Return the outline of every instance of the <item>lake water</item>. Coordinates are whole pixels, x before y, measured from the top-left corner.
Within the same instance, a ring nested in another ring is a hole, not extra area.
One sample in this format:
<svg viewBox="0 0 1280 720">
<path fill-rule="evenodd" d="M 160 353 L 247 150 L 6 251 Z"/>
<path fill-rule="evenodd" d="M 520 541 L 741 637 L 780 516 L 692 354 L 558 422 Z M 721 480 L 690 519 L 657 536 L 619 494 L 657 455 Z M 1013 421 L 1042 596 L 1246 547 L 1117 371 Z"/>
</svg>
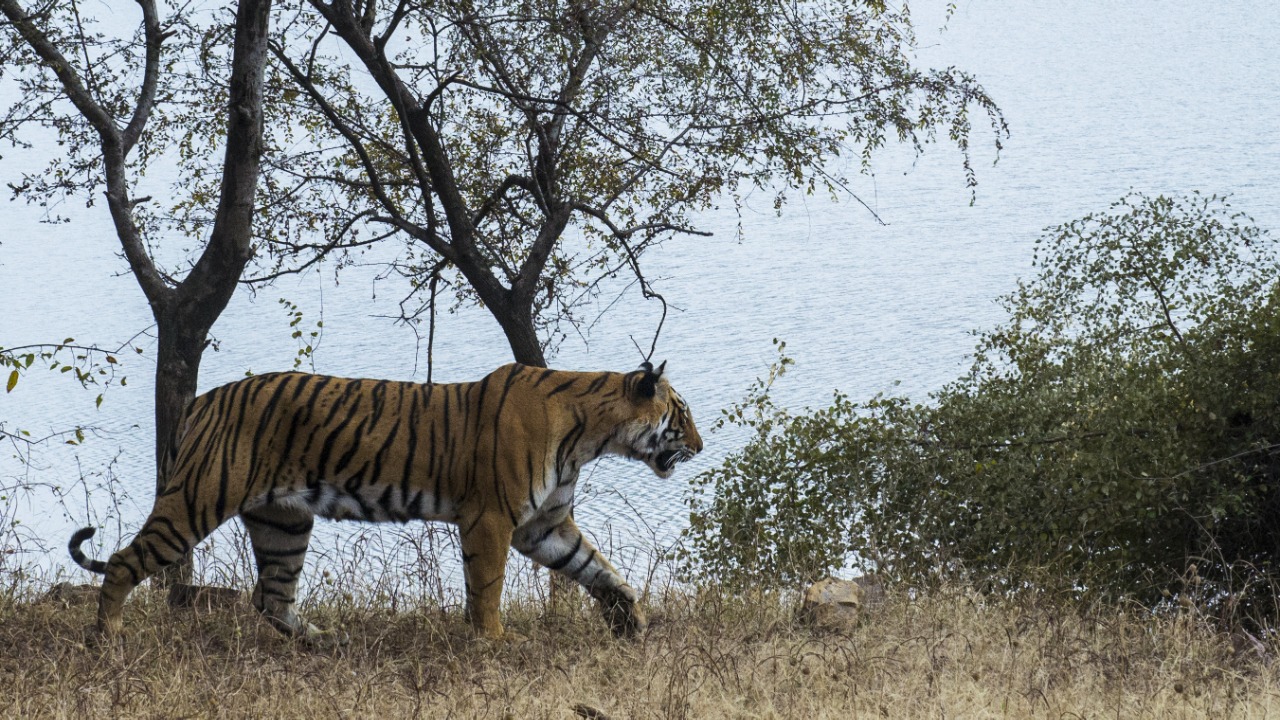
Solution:
<svg viewBox="0 0 1280 720">
<path fill-rule="evenodd" d="M 1013 134 L 996 166 L 988 135 L 975 131 L 977 200 L 971 207 L 957 151 L 938 145 L 918 159 L 902 148 L 887 149 L 853 186 L 886 224 L 882 226 L 856 202 L 796 197 L 778 217 L 767 193 L 748 197 L 740 217 L 728 208 L 701 217 L 712 238 L 675 238 L 646 257 L 647 272 L 674 307 L 657 350 L 705 430 L 775 359 L 770 339 L 781 338 L 797 363 L 777 389 L 789 407 L 821 406 L 836 387 L 857 399 L 888 391 L 923 399 L 965 368 L 974 330 L 992 326 L 1003 317 L 995 300 L 1028 271 L 1032 245 L 1042 228 L 1103 208 L 1130 189 L 1151 193 L 1227 193 L 1264 228 L 1280 227 L 1280 54 L 1275 52 L 1280 8 L 1272 4 L 1176 2 L 1015 3 L 962 2 L 942 33 L 943 8 L 915 6 L 923 63 L 973 71 L 1003 109 Z M 129 385 L 109 391 L 102 407 L 66 378 L 37 372 L 0 400 L 0 419 L 38 434 L 83 422 L 98 429 L 83 446 L 41 448 L 30 466 L 0 456 L 0 484 L 45 483 L 73 491 L 59 502 L 46 493 L 7 493 L 10 513 L 29 529 L 13 557 L 48 568 L 66 566 L 63 538 L 87 521 L 104 525 L 107 548 L 135 531 L 151 505 L 152 342 L 146 355 L 125 358 Z M 41 225 L 41 209 L 7 204 L 0 239 L 0 346 L 73 338 L 103 346 L 124 341 L 151 323 L 148 309 L 122 258 L 104 206 L 59 208 L 71 225 Z M 425 353 L 412 332 L 391 322 L 401 287 L 375 278 L 375 268 L 352 268 L 334 284 L 332 270 L 284 280 L 254 296 L 242 289 L 214 329 L 219 349 L 207 353 L 200 377 L 203 390 L 253 372 L 290 368 L 297 348 L 278 297 L 299 303 L 308 323 L 325 320 L 314 369 L 325 374 L 425 379 Z M 705 432 L 708 450 L 669 481 L 658 480 L 640 464 L 609 460 L 591 470 L 578 521 L 611 545 L 668 543 L 685 526 L 685 481 L 741 445 L 741 435 Z M 631 369 L 639 359 L 631 337 L 646 346 L 660 310 L 631 291 L 581 340 L 571 336 L 551 364 L 574 369 Z M 472 380 L 510 358 L 499 329 L 486 313 L 474 309 L 440 319 L 434 356 L 436 381 Z M 52 148 L 4 153 L 0 179 L 14 181 Z M 343 543 L 344 527 L 323 523 L 318 542 Z M 642 560 L 622 560 L 636 573 Z"/>
</svg>

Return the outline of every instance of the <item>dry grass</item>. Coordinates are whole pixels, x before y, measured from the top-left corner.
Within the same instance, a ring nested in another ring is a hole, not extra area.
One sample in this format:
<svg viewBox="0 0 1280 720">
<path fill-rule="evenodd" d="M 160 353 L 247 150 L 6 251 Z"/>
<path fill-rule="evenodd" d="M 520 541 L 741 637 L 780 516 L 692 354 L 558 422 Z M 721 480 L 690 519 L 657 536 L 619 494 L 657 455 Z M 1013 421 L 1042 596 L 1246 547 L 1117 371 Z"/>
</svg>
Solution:
<svg viewBox="0 0 1280 720">
<path fill-rule="evenodd" d="M 542 605 L 511 605 L 507 623 L 528 641 L 490 644 L 472 640 L 459 614 L 423 606 L 394 611 L 337 603 L 311 609 L 316 623 L 341 624 L 353 637 L 351 645 L 335 651 L 314 651 L 277 635 L 246 606 L 204 611 L 170 611 L 153 592 L 139 591 L 127 606 L 124 644 L 87 649 L 82 641 L 94 610 L 88 603 L 24 599 L 12 593 L 0 599 L 0 712 L 6 717 L 242 717 L 781 718 L 1280 717 L 1278 671 L 1256 656 L 1233 656 L 1229 642 L 1187 612 L 1163 619 L 1137 610 L 1085 610 L 1044 600 L 990 604 L 967 592 L 941 592 L 918 600 L 893 599 L 850 636 L 816 633 L 793 623 L 789 604 L 769 596 L 747 602 L 712 594 L 673 593 L 650 603 L 655 625 L 640 642 L 615 641 L 588 605 L 549 613 Z"/>
</svg>

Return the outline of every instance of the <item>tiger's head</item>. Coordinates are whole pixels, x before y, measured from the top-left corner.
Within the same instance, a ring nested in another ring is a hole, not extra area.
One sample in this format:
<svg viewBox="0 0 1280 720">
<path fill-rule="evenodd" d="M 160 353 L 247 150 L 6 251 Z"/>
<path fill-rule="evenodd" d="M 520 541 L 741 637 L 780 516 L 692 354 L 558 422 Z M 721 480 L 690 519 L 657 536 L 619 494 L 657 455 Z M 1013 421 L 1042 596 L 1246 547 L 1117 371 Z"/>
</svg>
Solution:
<svg viewBox="0 0 1280 720">
<path fill-rule="evenodd" d="M 620 430 L 618 438 L 623 446 L 620 454 L 645 462 L 658 477 L 669 478 L 677 463 L 690 459 L 703 449 L 703 442 L 697 430 L 688 406 L 664 376 L 665 362 L 655 369 L 650 362 L 644 362 L 639 369 L 623 376 L 624 393 L 632 406 L 633 414 Z"/>
</svg>

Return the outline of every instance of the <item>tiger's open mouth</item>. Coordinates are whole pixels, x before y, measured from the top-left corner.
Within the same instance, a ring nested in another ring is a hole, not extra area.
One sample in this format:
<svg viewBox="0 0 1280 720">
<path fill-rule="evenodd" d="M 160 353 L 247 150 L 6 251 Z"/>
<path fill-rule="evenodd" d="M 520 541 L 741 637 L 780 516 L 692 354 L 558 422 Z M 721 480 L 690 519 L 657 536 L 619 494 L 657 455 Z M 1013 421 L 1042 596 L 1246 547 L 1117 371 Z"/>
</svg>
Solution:
<svg viewBox="0 0 1280 720">
<path fill-rule="evenodd" d="M 655 457 L 655 463 L 663 472 L 670 472 L 678 462 L 684 459 L 684 453 L 680 450 L 676 450 L 672 449 L 661 452 Z"/>
<path fill-rule="evenodd" d="M 697 453 L 687 447 L 678 447 L 680 448 L 669 449 L 659 452 L 653 459 L 653 463 L 659 470 L 665 474 L 670 474 L 676 464 L 693 458 Z"/>
<path fill-rule="evenodd" d="M 659 477 L 666 478 L 671 475 L 676 465 L 694 457 L 697 453 L 687 447 L 677 447 L 645 452 L 632 451 L 627 454 L 633 458 L 645 462 Z"/>
</svg>

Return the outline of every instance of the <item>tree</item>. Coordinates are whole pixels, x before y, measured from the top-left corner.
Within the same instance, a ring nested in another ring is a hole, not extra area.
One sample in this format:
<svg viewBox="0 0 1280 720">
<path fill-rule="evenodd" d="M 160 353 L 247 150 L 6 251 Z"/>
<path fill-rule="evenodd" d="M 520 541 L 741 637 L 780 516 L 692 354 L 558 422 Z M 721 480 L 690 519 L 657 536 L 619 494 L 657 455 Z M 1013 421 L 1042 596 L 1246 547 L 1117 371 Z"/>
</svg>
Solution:
<svg viewBox="0 0 1280 720">
<path fill-rule="evenodd" d="M 104 188 L 107 206 L 129 267 L 150 304 L 157 325 L 158 345 L 155 400 L 156 425 L 157 493 L 165 487 L 165 459 L 184 409 L 195 394 L 199 367 L 210 329 L 232 295 L 252 254 L 250 244 L 263 140 L 263 83 L 271 0 L 242 0 L 235 15 L 233 52 L 225 111 L 218 114 L 225 123 L 225 147 L 213 221 L 203 250 L 182 278 L 159 267 L 151 252 L 149 232 L 160 228 L 155 217 L 140 210 L 150 197 L 138 197 L 134 190 L 149 164 L 167 153 L 166 114 L 156 112 L 160 104 L 190 101 L 169 78 L 179 72 L 175 58 L 164 51 L 172 39 L 190 43 L 192 27 L 181 13 L 163 24 L 154 0 L 137 0 L 142 12 L 140 39 L 111 39 L 90 30 L 93 22 L 82 16 L 79 3 L 45 3 L 30 13 L 15 0 L 0 0 L 0 10 L 9 22 L 3 28 L 3 69 L 16 78 L 23 92 L 0 124 L 0 137 L 17 143 L 21 129 L 32 122 L 56 129 L 69 154 L 54 161 L 47 173 L 14 186 L 15 194 L 36 199 L 81 192 L 91 197 Z"/>
<path fill-rule="evenodd" d="M 11 139 L 26 122 L 42 122 L 57 129 L 69 153 L 40 177 L 24 179 L 16 191 L 29 199 L 94 191 L 104 184 L 116 229 L 160 324 L 164 381 L 157 386 L 157 448 L 163 458 L 173 421 L 193 386 L 205 332 L 233 287 L 203 282 L 241 273 L 250 249 L 276 263 L 253 281 L 307 268 L 324 252 L 359 249 L 394 235 L 408 240 L 391 267 L 411 279 L 405 317 L 434 312 L 439 286 L 453 287 L 455 302 L 480 302 L 496 317 L 518 361 L 545 366 L 545 352 L 608 275 L 633 272 L 645 296 L 656 296 L 640 269 L 643 251 L 675 234 L 697 234 L 693 214 L 752 186 L 776 191 L 779 208 L 790 192 L 849 192 L 839 158 L 851 153 L 866 169 L 874 152 L 893 139 L 921 149 L 941 132 L 960 150 L 968 183 L 974 183 L 969 150 L 972 112 L 990 120 L 997 150 L 1006 131 L 1000 111 L 973 78 L 961 71 L 916 69 L 910 15 L 875 2 L 760 3 L 726 0 L 683 2 L 562 3 L 545 0 L 502 4 L 281 0 L 261 111 L 274 120 L 255 139 L 266 146 L 253 242 L 247 237 L 251 207 L 229 200 L 225 177 L 246 179 L 245 146 L 220 152 L 226 97 L 220 77 L 225 23 L 205 22 L 183 9 L 162 26 L 152 3 L 142 2 L 145 24 L 138 40 L 103 40 L 76 3 L 47 3 L 27 18 L 15 0 L 3 0 L 10 21 L 3 65 L 23 83 L 23 98 L 0 124 L 0 137 Z M 166 233 L 209 234 L 209 246 L 188 271 L 189 297 L 145 253 L 145 239 Z M 162 158 L 181 167 L 184 194 L 159 212 L 129 193 L 147 163 Z M 70 97 L 71 113 L 54 100 Z"/>
<path fill-rule="evenodd" d="M 990 121 L 997 150 L 1007 130 L 998 108 L 973 78 L 961 71 L 916 69 L 910 15 L 879 3 L 830 0 L 801 4 L 736 0 L 585 2 L 518 0 L 497 3 L 348 0 L 289 0 L 270 47 L 277 64 L 268 98 L 300 133 L 293 148 L 277 148 L 266 169 L 268 204 L 278 210 L 269 239 L 282 254 L 312 245 L 317 230 L 330 242 L 359 244 L 397 233 L 408 241 L 393 267 L 412 280 L 404 317 L 434 312 L 440 283 L 453 286 L 456 302 L 479 302 L 493 314 L 519 362 L 545 366 L 545 349 L 557 341 L 604 277 L 633 272 L 645 297 L 657 296 L 640 270 L 642 252 L 672 235 L 698 235 L 693 214 L 751 186 L 775 191 L 779 208 L 790 191 L 848 193 L 847 177 L 835 167 L 841 154 L 854 154 L 866 170 L 874 152 L 891 140 L 911 143 L 919 152 L 941 132 L 959 148 L 968 183 L 975 183 L 970 156 L 971 114 L 978 111 Z"/>
</svg>

